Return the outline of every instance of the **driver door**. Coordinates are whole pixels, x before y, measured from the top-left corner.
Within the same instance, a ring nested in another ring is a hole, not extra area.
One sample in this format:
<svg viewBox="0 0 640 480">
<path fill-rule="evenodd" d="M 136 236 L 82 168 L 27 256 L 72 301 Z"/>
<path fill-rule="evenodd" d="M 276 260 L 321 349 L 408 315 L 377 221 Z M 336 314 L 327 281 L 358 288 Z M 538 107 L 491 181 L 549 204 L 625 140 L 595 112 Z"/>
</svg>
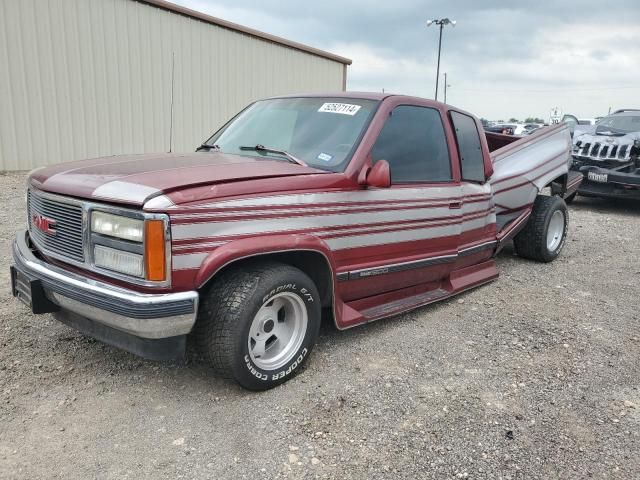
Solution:
<svg viewBox="0 0 640 480">
<path fill-rule="evenodd" d="M 341 290 L 343 297 L 348 301 L 408 287 L 433 283 L 433 289 L 438 288 L 440 281 L 448 277 L 455 263 L 461 230 L 463 204 L 460 182 L 455 182 L 441 112 L 435 108 L 413 105 L 396 105 L 391 111 L 370 153 L 372 163 L 382 160 L 389 162 L 392 185 L 388 188 L 369 188 L 359 193 L 368 203 L 375 206 L 376 214 L 363 234 L 351 237 L 349 248 L 338 252 L 338 263 L 350 265 L 349 280 Z"/>
</svg>

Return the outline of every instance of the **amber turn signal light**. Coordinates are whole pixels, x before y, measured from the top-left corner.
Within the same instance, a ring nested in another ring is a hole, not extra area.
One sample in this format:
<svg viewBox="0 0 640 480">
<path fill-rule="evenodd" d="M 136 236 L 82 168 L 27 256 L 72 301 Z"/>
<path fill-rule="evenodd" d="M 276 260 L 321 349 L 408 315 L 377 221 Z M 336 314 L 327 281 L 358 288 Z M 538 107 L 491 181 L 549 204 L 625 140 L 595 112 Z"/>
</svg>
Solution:
<svg viewBox="0 0 640 480">
<path fill-rule="evenodd" d="M 151 281 L 162 281 L 166 280 L 166 260 L 164 222 L 161 220 L 147 220 L 145 223 L 145 256 L 146 278 Z"/>
</svg>

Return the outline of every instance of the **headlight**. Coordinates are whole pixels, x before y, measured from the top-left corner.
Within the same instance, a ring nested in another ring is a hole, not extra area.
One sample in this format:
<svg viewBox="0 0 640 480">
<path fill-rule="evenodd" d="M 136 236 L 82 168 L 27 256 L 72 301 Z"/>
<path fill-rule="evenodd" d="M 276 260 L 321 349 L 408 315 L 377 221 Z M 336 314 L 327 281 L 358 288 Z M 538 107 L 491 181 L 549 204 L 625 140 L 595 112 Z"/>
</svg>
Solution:
<svg viewBox="0 0 640 480">
<path fill-rule="evenodd" d="M 144 235 L 144 221 L 122 216 L 110 214 L 98 211 L 94 211 L 91 215 L 91 232 L 103 235 L 118 238 L 135 242 L 142 242 Z"/>
<path fill-rule="evenodd" d="M 154 217 L 143 219 L 108 213 L 103 211 L 95 210 L 91 212 L 91 235 L 93 259 L 93 264 L 97 267 L 130 276 L 138 277 L 150 282 L 167 282 L 169 273 L 168 269 L 170 251 L 167 224 L 165 219 Z"/>
<path fill-rule="evenodd" d="M 95 245 L 94 250 L 94 264 L 99 267 L 137 277 L 144 277 L 144 263 L 142 255 L 115 249 L 99 245 Z"/>
</svg>

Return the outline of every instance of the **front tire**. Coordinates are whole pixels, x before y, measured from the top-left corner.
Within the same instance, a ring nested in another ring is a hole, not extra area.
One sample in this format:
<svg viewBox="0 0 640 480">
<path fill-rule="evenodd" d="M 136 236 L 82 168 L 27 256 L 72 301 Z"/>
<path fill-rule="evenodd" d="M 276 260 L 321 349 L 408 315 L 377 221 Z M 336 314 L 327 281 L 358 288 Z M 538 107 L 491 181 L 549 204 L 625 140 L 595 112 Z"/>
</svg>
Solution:
<svg viewBox="0 0 640 480">
<path fill-rule="evenodd" d="M 563 199 L 557 196 L 550 196 L 538 195 L 535 200 L 531 214 L 525 227 L 514 237 L 514 245 L 518 255 L 525 258 L 545 263 L 550 262 L 557 258 L 565 244 L 568 228 L 568 212 L 567 207 Z"/>
<path fill-rule="evenodd" d="M 262 262 L 231 269 L 216 278 L 201 303 L 195 334 L 201 352 L 207 361 L 223 376 L 233 379 L 245 388 L 252 390 L 267 390 L 288 380 L 297 372 L 309 356 L 317 338 L 321 320 L 320 298 L 315 284 L 305 273 L 291 266 L 275 262 Z"/>
</svg>

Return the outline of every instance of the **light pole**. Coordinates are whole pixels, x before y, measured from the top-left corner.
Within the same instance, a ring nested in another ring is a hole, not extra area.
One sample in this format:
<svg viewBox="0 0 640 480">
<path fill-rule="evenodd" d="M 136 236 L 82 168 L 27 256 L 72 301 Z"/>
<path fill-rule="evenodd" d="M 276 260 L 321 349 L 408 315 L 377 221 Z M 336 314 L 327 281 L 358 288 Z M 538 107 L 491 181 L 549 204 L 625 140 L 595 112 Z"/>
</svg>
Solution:
<svg viewBox="0 0 640 480">
<path fill-rule="evenodd" d="M 443 19 L 433 19 L 427 21 L 427 27 L 434 24 L 439 26 L 439 37 L 438 50 L 437 67 L 436 80 L 435 95 L 435 99 L 437 102 L 438 94 L 438 87 L 439 75 L 440 61 L 441 51 L 442 35 L 443 29 L 445 25 L 449 25 L 456 26 L 456 21 L 445 18 Z"/>
</svg>

